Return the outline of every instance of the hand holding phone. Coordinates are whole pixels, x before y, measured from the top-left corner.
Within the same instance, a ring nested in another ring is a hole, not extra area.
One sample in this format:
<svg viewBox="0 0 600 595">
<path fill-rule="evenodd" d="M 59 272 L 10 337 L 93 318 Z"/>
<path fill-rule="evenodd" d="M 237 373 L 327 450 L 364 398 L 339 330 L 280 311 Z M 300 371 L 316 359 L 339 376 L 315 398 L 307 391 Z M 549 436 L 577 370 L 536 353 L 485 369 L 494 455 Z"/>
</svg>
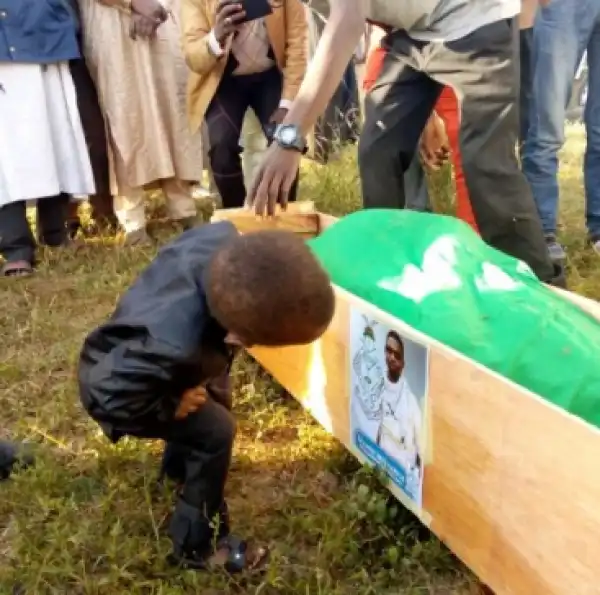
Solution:
<svg viewBox="0 0 600 595">
<path fill-rule="evenodd" d="M 246 14 L 243 6 L 239 0 L 222 0 L 218 3 L 215 19 L 214 32 L 217 40 L 221 45 L 229 35 L 235 32 L 240 24 L 246 20 Z"/>
<path fill-rule="evenodd" d="M 268 0 L 240 0 L 242 4 L 245 14 L 244 22 L 252 21 L 261 18 L 265 17 L 272 13 L 272 8 Z"/>
</svg>

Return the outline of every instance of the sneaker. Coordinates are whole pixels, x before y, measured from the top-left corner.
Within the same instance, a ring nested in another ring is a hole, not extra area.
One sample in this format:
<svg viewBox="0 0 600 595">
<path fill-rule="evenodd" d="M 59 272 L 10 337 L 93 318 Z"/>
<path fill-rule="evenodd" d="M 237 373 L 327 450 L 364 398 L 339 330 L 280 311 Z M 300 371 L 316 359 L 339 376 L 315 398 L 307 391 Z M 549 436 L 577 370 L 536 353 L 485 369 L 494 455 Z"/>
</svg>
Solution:
<svg viewBox="0 0 600 595">
<path fill-rule="evenodd" d="M 549 281 L 548 280 L 548 284 L 562 289 L 567 289 L 567 282 L 565 269 L 562 263 L 558 262 L 554 262 L 554 274 L 553 278 Z"/>
<path fill-rule="evenodd" d="M 555 234 L 546 234 L 546 241 L 550 257 L 553 262 L 563 262 L 566 258 L 566 253 L 563 247 L 557 240 Z"/>
<path fill-rule="evenodd" d="M 600 255 L 600 236 L 593 236 L 589 238 L 589 241 L 590 245 L 595 252 L 599 255 Z"/>
</svg>

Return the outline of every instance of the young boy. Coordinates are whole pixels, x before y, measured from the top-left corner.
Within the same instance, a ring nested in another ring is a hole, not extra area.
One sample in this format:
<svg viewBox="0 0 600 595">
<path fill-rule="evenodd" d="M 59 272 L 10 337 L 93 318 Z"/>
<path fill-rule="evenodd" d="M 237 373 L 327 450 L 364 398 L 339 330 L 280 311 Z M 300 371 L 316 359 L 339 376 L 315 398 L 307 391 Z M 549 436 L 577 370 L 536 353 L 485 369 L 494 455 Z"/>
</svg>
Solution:
<svg viewBox="0 0 600 595">
<path fill-rule="evenodd" d="M 80 356 L 79 377 L 82 404 L 114 443 L 125 435 L 166 441 L 162 473 L 183 485 L 170 525 L 173 550 L 170 561 L 191 569 L 201 569 L 221 564 L 229 573 L 260 565 L 266 558 L 266 549 L 246 547 L 246 543 L 230 536 L 224 492 L 235 433 L 228 382 L 228 374 L 236 348 L 256 345 L 279 346 L 310 343 L 323 335 L 334 313 L 334 295 L 328 276 L 302 240 L 286 231 L 265 231 L 239 236 L 232 223 L 222 222 L 190 230 L 163 249 L 125 294 L 110 319 L 87 337 Z"/>
</svg>

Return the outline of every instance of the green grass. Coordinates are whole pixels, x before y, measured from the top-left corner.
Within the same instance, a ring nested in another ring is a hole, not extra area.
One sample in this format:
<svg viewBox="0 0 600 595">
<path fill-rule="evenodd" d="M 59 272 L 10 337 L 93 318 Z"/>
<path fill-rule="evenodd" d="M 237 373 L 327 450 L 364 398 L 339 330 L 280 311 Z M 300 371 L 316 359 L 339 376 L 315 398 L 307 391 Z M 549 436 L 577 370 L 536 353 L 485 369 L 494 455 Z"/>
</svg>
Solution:
<svg viewBox="0 0 600 595">
<path fill-rule="evenodd" d="M 267 541 L 274 549 L 273 562 L 267 575 L 230 583 L 223 575 L 179 572 L 165 566 L 164 559 L 170 548 L 164 525 L 173 502 L 173 493 L 153 488 L 160 457 L 160 444 L 125 439 L 116 447 L 110 444 L 80 408 L 73 374 L 83 336 L 112 311 L 118 296 L 153 255 L 151 250 L 119 248 L 108 239 L 61 251 L 43 251 L 39 274 L 27 281 L 1 281 L 0 434 L 35 443 L 39 465 L 0 486 L 0 595 L 162 595 L 242 593 L 297 595 L 465 595 L 478 592 L 477 581 L 441 544 L 404 511 L 389 504 L 385 490 L 366 472 L 292 400 L 282 397 L 279 388 L 247 357 L 235 367 L 235 409 L 241 423 L 227 495 L 236 532 Z M 572 130 L 561 175 L 563 195 L 561 236 L 569 250 L 570 280 L 575 291 L 600 299 L 600 266 L 584 245 L 581 155 L 585 141 L 581 129 Z M 307 164 L 302 186 L 303 197 L 314 199 L 322 210 L 342 215 L 359 207 L 359 187 L 353 151 L 348 151 L 340 160 L 323 169 Z M 443 210 L 451 208 L 448 171 L 434 178 L 435 203 Z"/>
</svg>

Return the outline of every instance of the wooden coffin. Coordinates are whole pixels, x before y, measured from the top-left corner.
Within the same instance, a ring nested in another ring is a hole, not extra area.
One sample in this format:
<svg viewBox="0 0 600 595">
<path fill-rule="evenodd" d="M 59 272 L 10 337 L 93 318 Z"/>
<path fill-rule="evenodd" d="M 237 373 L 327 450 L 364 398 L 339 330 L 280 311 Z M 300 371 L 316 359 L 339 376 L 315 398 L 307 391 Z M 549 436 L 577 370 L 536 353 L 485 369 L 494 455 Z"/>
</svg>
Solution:
<svg viewBox="0 0 600 595">
<path fill-rule="evenodd" d="M 338 287 L 335 319 L 325 335 L 312 345 L 276 349 L 256 348 L 250 353 L 313 414 L 316 419 L 362 461 L 372 461 L 358 445 L 352 418 L 354 352 L 352 330 L 359 315 L 386 329 L 392 329 L 426 353 L 426 394 L 423 400 L 422 481 L 419 497 L 411 497 L 392 482 L 389 487 L 396 497 L 422 520 L 474 573 L 498 595 L 590 595 L 600 593 L 600 448 L 600 431 L 466 357 L 428 337 L 395 318 Z M 241 232 L 268 227 L 290 229 L 310 236 L 335 223 L 335 217 L 313 213 L 311 204 L 300 203 L 287 214 L 261 220 L 246 211 L 217 211 L 213 220 L 230 219 Z M 600 304 L 563 291 L 564 297 L 574 302 L 600 320 Z"/>
</svg>

